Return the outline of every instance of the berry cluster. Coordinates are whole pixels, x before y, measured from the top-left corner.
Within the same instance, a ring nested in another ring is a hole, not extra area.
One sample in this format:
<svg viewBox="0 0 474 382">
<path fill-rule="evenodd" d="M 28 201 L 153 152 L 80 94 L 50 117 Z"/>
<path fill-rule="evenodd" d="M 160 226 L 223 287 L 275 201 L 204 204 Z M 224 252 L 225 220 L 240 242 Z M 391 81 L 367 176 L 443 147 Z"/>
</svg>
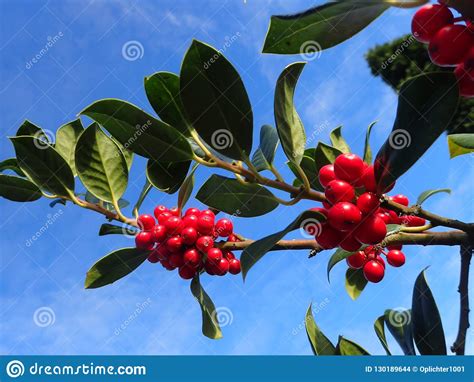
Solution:
<svg viewBox="0 0 474 382">
<path fill-rule="evenodd" d="M 455 19 L 450 9 L 445 4 L 427 4 L 419 9 L 415 14 L 412 20 L 412 32 L 414 36 L 418 41 L 429 44 L 428 50 L 432 62 L 439 66 L 457 66 L 454 72 L 458 80 L 461 95 L 468 97 L 474 97 L 474 20 L 466 20 L 466 25 L 462 24 L 455 24 Z"/>
<path fill-rule="evenodd" d="M 160 262 L 165 269 L 170 270 L 179 269 L 179 275 L 184 279 L 192 279 L 195 274 L 204 270 L 209 274 L 223 276 L 228 272 L 232 274 L 240 273 L 240 262 L 231 251 L 218 249 L 214 245 L 215 240 L 219 237 L 227 238 L 227 242 L 235 242 L 239 240 L 233 233 L 233 225 L 231 221 L 225 218 L 215 221 L 215 214 L 209 210 L 200 211 L 196 208 L 189 208 L 182 217 L 177 208 L 170 209 L 159 204 L 154 211 L 155 217 L 145 214 L 139 216 L 137 222 L 141 230 L 135 237 L 136 247 L 152 251 L 148 258 L 149 262 L 156 263 Z"/>
<path fill-rule="evenodd" d="M 327 200 L 323 202 L 323 208 L 317 207 L 311 209 L 324 215 L 328 219 L 316 234 L 316 240 L 323 249 L 330 249 L 339 247 L 348 252 L 354 252 L 354 256 L 359 259 L 352 264 L 359 264 L 358 268 L 364 267 L 364 273 L 368 281 L 379 282 L 383 276 L 383 271 L 380 276 L 380 267 L 374 266 L 383 252 L 379 247 L 387 233 L 386 224 L 402 224 L 408 226 L 423 226 L 426 220 L 417 216 L 405 215 L 399 216 L 396 212 L 380 207 L 380 201 L 381 195 L 376 194 L 376 181 L 373 167 L 364 163 L 361 158 L 354 154 L 341 154 L 336 159 L 334 163 L 324 166 L 320 169 L 318 177 L 321 184 L 325 189 L 325 195 Z M 389 248 L 387 262 L 395 264 L 403 265 L 404 259 L 401 263 L 393 258 L 400 255 L 394 252 L 402 248 Z M 400 194 L 388 198 L 397 203 L 408 206 L 409 202 L 407 197 Z M 363 251 L 359 251 L 363 245 L 368 245 Z M 374 276 L 369 269 L 376 269 L 371 271 L 379 276 Z M 389 191 L 395 186 L 391 184 Z"/>
</svg>

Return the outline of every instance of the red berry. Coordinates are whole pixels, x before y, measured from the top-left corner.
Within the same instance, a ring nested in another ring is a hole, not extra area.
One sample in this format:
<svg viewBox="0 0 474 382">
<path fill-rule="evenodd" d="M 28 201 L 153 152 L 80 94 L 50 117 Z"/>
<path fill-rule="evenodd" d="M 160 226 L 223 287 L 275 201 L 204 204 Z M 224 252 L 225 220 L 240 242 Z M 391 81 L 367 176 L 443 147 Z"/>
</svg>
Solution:
<svg viewBox="0 0 474 382">
<path fill-rule="evenodd" d="M 369 216 L 364 219 L 356 229 L 354 235 L 359 242 L 363 244 L 377 244 L 381 242 L 385 237 L 387 232 L 385 224 L 383 220 L 376 216 Z"/>
<path fill-rule="evenodd" d="M 374 166 L 369 166 L 365 168 L 365 169 L 362 176 L 362 181 L 364 188 L 368 191 L 372 192 L 376 192 L 377 188 L 377 187 L 374 170 Z"/>
<path fill-rule="evenodd" d="M 348 252 L 354 252 L 359 250 L 361 246 L 360 242 L 357 241 L 353 235 L 346 235 L 339 245 L 342 249 Z"/>
<path fill-rule="evenodd" d="M 175 252 L 177 253 L 172 253 L 169 257 L 168 261 L 173 267 L 178 268 L 184 265 L 184 261 L 183 254 L 180 252 Z"/>
<path fill-rule="evenodd" d="M 310 209 L 312 211 L 318 212 L 320 213 L 327 218 L 328 216 L 328 210 L 327 210 L 324 208 L 319 207 L 315 207 Z"/>
<path fill-rule="evenodd" d="M 460 90 L 460 95 L 467 97 L 474 97 L 474 47 L 471 48 L 464 59 L 456 68 L 454 72 L 456 76 Z M 474 33 L 474 26 L 471 32 Z M 474 25 L 474 23 L 471 24 Z"/>
<path fill-rule="evenodd" d="M 191 279 L 195 276 L 196 272 L 196 269 L 185 265 L 184 265 L 180 267 L 178 272 L 181 278 L 182 277 L 184 279 Z"/>
<path fill-rule="evenodd" d="M 367 280 L 374 283 L 378 283 L 379 282 L 383 279 L 385 270 L 383 266 L 378 262 L 375 260 L 370 260 L 364 265 L 363 270 L 364 275 Z"/>
<path fill-rule="evenodd" d="M 233 224 L 231 220 L 224 218 L 219 220 L 218 220 L 215 225 L 216 232 L 218 236 L 223 237 L 228 237 L 233 231 Z"/>
<path fill-rule="evenodd" d="M 207 256 L 206 261 L 216 264 L 223 258 L 222 251 L 218 248 L 210 248 L 207 252 Z"/>
<path fill-rule="evenodd" d="M 180 212 L 178 208 L 176 207 L 172 207 L 174 208 L 169 209 L 169 211 L 173 217 L 174 216 L 178 217 L 180 216 Z"/>
<path fill-rule="evenodd" d="M 376 255 L 375 260 L 376 261 L 380 263 L 384 268 L 385 270 L 385 262 L 383 258 L 379 255 Z"/>
<path fill-rule="evenodd" d="M 375 215 L 378 217 L 382 219 L 385 223 L 386 224 L 391 224 L 391 218 L 389 214 L 387 213 L 382 212 L 379 212 Z"/>
<path fill-rule="evenodd" d="M 433 4 L 427 4 L 419 9 L 415 14 L 412 20 L 412 24 L 411 28 L 414 36 L 418 41 L 425 43 L 429 43 L 431 39 L 440 29 L 449 24 L 453 23 L 453 15 L 449 8 L 443 5 Z"/>
<path fill-rule="evenodd" d="M 360 157 L 354 154 L 340 154 L 336 159 L 334 163 L 334 170 L 335 174 L 338 179 L 346 181 L 353 184 L 359 180 L 362 177 L 364 169 L 364 163 Z"/>
<path fill-rule="evenodd" d="M 354 188 L 350 184 L 345 181 L 341 180 L 332 180 L 327 186 L 325 191 L 325 195 L 329 202 L 333 204 L 340 202 L 350 202 L 354 199 L 355 193 Z"/>
<path fill-rule="evenodd" d="M 204 235 L 208 235 L 213 233 L 214 227 L 214 218 L 209 215 L 205 214 L 201 214 L 198 218 L 197 225 L 197 229 L 200 234 Z"/>
<path fill-rule="evenodd" d="M 200 214 L 200 210 L 196 208 L 190 208 L 186 210 L 185 215 L 185 216 L 194 215 L 198 216 Z"/>
<path fill-rule="evenodd" d="M 400 244 L 396 245 L 391 245 L 387 246 L 387 250 L 400 250 L 402 249 L 402 245 Z"/>
<path fill-rule="evenodd" d="M 185 245 L 191 245 L 195 243 L 198 237 L 198 233 L 197 233 L 196 229 L 195 229 L 191 227 L 186 227 L 181 230 L 181 236 Z"/>
<path fill-rule="evenodd" d="M 335 173 L 334 170 L 334 166 L 331 164 L 330 164 L 323 166 L 319 171 L 318 178 L 320 183 L 324 188 L 327 186 L 329 182 L 336 179 Z"/>
<path fill-rule="evenodd" d="M 202 257 L 201 253 L 196 249 L 194 248 L 189 248 L 184 252 L 183 259 L 185 264 L 189 266 L 194 268 L 198 267 L 201 263 Z"/>
<path fill-rule="evenodd" d="M 391 197 L 390 198 L 392 201 L 402 205 L 407 206 L 409 205 L 409 199 L 405 195 L 399 194 Z"/>
<path fill-rule="evenodd" d="M 206 264 L 205 262 L 204 268 L 209 275 L 216 275 L 216 265 L 213 263 L 207 262 Z"/>
<path fill-rule="evenodd" d="M 388 214 L 390 217 L 390 224 L 401 224 L 401 219 L 397 214 L 397 213 L 392 210 L 390 210 L 389 209 Z"/>
<path fill-rule="evenodd" d="M 451 66 L 456 65 L 462 62 L 468 51 L 474 44 L 474 35 L 465 25 L 455 24 L 446 26 L 439 30 L 431 40 L 428 50 L 432 62 L 440 66 Z"/>
<path fill-rule="evenodd" d="M 405 264 L 405 255 L 399 250 L 391 250 L 386 254 L 387 261 L 389 264 L 395 267 L 399 267 Z"/>
<path fill-rule="evenodd" d="M 235 255 L 230 251 L 226 250 L 222 250 L 223 254 L 224 258 L 225 258 L 230 261 L 230 260 L 235 259 Z"/>
<path fill-rule="evenodd" d="M 172 216 L 168 218 L 164 224 L 168 233 L 168 234 L 172 235 L 175 234 L 179 234 L 183 226 L 182 221 L 179 217 L 175 216 Z"/>
<path fill-rule="evenodd" d="M 234 258 L 229 260 L 229 273 L 234 274 L 239 274 L 241 271 L 241 265 L 239 260 Z"/>
<path fill-rule="evenodd" d="M 147 258 L 150 263 L 158 263 L 160 260 L 157 250 L 153 250 Z"/>
<path fill-rule="evenodd" d="M 365 263 L 368 260 L 364 251 L 359 251 L 351 255 L 346 258 L 346 261 L 349 266 L 350 267 L 354 269 L 358 269 L 362 268 Z"/>
<path fill-rule="evenodd" d="M 182 219 L 184 228 L 185 227 L 191 227 L 197 230 L 198 217 L 195 215 L 187 215 Z"/>
<path fill-rule="evenodd" d="M 367 192 L 360 195 L 357 200 L 357 206 L 363 214 L 368 214 L 373 212 L 376 211 L 380 204 L 378 197 L 373 193 L 369 192 Z"/>
<path fill-rule="evenodd" d="M 153 217 L 153 216 L 147 214 L 143 214 L 138 217 L 137 222 L 141 230 L 148 231 L 152 229 L 156 223 L 154 218 Z"/>
<path fill-rule="evenodd" d="M 227 241 L 228 242 L 236 242 L 240 241 L 237 237 L 236 235 L 232 234 L 228 236 Z"/>
<path fill-rule="evenodd" d="M 214 244 L 214 240 L 209 236 L 200 236 L 196 241 L 196 248 L 205 253 L 211 248 L 212 248 Z"/>
<path fill-rule="evenodd" d="M 361 221 L 362 215 L 359 209 L 354 204 L 347 202 L 340 202 L 331 207 L 328 212 L 328 223 L 334 228 L 340 231 L 350 231 Z"/>
<path fill-rule="evenodd" d="M 334 248 L 338 246 L 341 240 L 341 233 L 333 228 L 327 224 L 325 224 L 322 229 L 320 233 L 316 238 L 317 243 L 324 249 L 330 249 Z"/>
<path fill-rule="evenodd" d="M 203 210 L 200 214 L 200 216 L 205 215 L 210 216 L 214 221 L 215 217 L 215 213 L 208 209 L 205 210 Z"/>
<path fill-rule="evenodd" d="M 333 205 L 329 202 L 325 200 L 325 201 L 322 202 L 323 206 L 326 210 L 329 210 L 332 206 Z"/>
<path fill-rule="evenodd" d="M 157 217 L 158 221 L 159 224 L 164 225 L 167 220 L 172 216 L 170 212 L 168 211 L 162 213 Z"/>
<path fill-rule="evenodd" d="M 152 232 L 153 241 L 159 243 L 165 240 L 167 233 L 166 227 L 158 224 L 153 227 Z"/>
<path fill-rule="evenodd" d="M 222 258 L 218 261 L 217 262 L 215 267 L 216 271 L 216 274 L 220 276 L 222 276 L 226 274 L 229 270 L 230 265 L 228 260 Z"/>
<path fill-rule="evenodd" d="M 175 267 L 170 264 L 168 260 L 162 260 L 161 263 L 164 268 L 170 271 L 175 269 Z"/>
<path fill-rule="evenodd" d="M 168 251 L 165 245 L 160 245 L 155 251 L 159 259 L 162 260 L 168 259 L 171 253 Z"/>
<path fill-rule="evenodd" d="M 162 205 L 158 205 L 154 210 L 154 216 L 155 216 L 157 220 L 158 218 L 161 213 L 168 212 L 168 208 L 166 206 Z"/>
<path fill-rule="evenodd" d="M 148 231 L 143 231 L 138 233 L 135 237 L 135 243 L 137 248 L 144 249 L 152 249 L 153 247 L 153 240 L 152 233 Z"/>
<path fill-rule="evenodd" d="M 426 220 L 423 218 L 417 216 L 407 215 L 402 215 L 400 218 L 400 223 L 405 225 L 409 227 L 417 227 L 422 226 L 426 224 Z"/>
<path fill-rule="evenodd" d="M 172 236 L 167 240 L 165 245 L 166 245 L 167 250 L 172 253 L 179 252 L 181 249 L 183 245 L 183 241 L 181 237 L 177 236 Z"/>
</svg>

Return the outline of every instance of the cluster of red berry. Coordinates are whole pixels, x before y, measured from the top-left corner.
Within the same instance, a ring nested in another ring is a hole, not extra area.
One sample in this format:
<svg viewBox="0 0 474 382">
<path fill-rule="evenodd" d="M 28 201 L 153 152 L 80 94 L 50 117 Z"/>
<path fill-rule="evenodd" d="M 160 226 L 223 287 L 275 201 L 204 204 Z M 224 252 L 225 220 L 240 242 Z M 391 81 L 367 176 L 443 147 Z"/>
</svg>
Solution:
<svg viewBox="0 0 474 382">
<path fill-rule="evenodd" d="M 461 95 L 468 97 L 474 97 L 474 20 L 466 20 L 466 25 L 462 24 L 455 24 L 455 19 L 450 9 L 445 4 L 427 4 L 419 9 L 415 14 L 412 20 L 412 31 L 414 36 L 418 41 L 429 44 L 428 50 L 432 62 L 440 66 L 457 66 L 454 72 L 458 80 Z"/>
<path fill-rule="evenodd" d="M 316 240 L 322 248 L 327 249 L 339 247 L 349 252 L 355 252 L 354 258 L 364 258 L 364 262 L 358 259 L 359 268 L 364 267 L 364 273 L 368 281 L 376 282 L 381 281 L 380 272 L 371 271 L 383 252 L 379 247 L 387 233 L 386 224 L 402 224 L 408 226 L 423 226 L 426 220 L 417 216 L 405 215 L 399 216 L 396 212 L 380 207 L 381 195 L 376 194 L 377 190 L 374 167 L 365 164 L 361 158 L 354 154 L 341 154 L 336 159 L 334 163 L 324 166 L 320 169 L 318 177 L 321 184 L 325 189 L 325 195 L 327 200 L 323 202 L 323 208 L 317 207 L 311 209 L 324 215 L 327 220 L 316 233 Z M 388 260 L 390 264 L 400 266 L 404 263 L 400 261 L 400 253 L 392 251 L 400 251 L 401 246 L 388 247 L 390 256 L 398 259 Z M 410 203 L 407 197 L 400 194 L 389 198 L 395 202 L 406 206 Z M 359 251 L 363 245 L 369 245 L 363 251 Z M 395 186 L 391 184 L 389 191 Z"/>
<path fill-rule="evenodd" d="M 182 217 L 177 208 L 169 209 L 161 205 L 155 208 L 154 213 L 156 220 L 153 216 L 146 214 L 141 215 L 136 219 L 141 230 L 135 237 L 136 247 L 152 251 L 148 258 L 149 262 L 156 263 L 160 262 L 165 269 L 170 270 L 179 269 L 179 275 L 185 279 L 192 279 L 195 274 L 204 270 L 209 274 L 223 276 L 228 272 L 232 274 L 240 274 L 240 262 L 231 251 L 218 249 L 214 245 L 214 241 L 219 237 L 227 238 L 227 242 L 237 242 L 238 238 L 233 233 L 233 225 L 231 220 L 225 218 L 215 221 L 215 214 L 209 210 L 200 211 L 196 208 L 189 208 Z"/>
</svg>

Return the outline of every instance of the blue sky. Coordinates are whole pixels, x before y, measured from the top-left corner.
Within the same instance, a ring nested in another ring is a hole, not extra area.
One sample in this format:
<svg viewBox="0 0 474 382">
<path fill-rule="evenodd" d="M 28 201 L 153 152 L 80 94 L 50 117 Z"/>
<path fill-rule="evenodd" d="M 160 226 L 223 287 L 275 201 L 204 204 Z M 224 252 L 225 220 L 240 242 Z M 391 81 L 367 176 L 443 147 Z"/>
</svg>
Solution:
<svg viewBox="0 0 474 382">
<path fill-rule="evenodd" d="M 98 237 L 97 233 L 103 219 L 91 212 L 70 206 L 50 208 L 46 199 L 24 205 L 2 200 L 0 206 L 2 215 L 0 245 L 0 354 L 311 354 L 302 322 L 310 301 L 315 305 L 315 318 L 322 330 L 334 341 L 342 334 L 358 342 L 374 354 L 384 353 L 372 329 L 373 322 L 386 308 L 410 307 L 413 282 L 420 271 L 430 264 L 427 276 L 441 312 L 449 346 L 456 335 L 458 315 L 458 249 L 446 247 L 406 247 L 407 263 L 402 269 L 389 268 L 384 280 L 379 285 L 369 285 L 357 301 L 350 300 L 344 289 L 344 265 L 335 266 L 329 285 L 326 278 L 326 265 L 331 252 L 324 252 L 308 261 L 306 251 L 271 252 L 252 270 L 244 285 L 240 277 L 203 277 L 203 284 L 217 306 L 229 314 L 228 324 L 223 327 L 224 339 L 213 341 L 201 336 L 200 310 L 189 291 L 189 283 L 180 279 L 177 274 L 147 263 L 125 279 L 103 289 L 83 290 L 85 272 L 96 260 L 114 249 L 132 245 L 132 240 L 118 236 Z M 22 121 L 27 119 L 50 131 L 75 118 L 77 113 L 94 100 L 111 97 L 125 99 L 151 112 L 143 88 L 143 77 L 161 70 L 178 72 L 183 54 L 194 37 L 219 48 L 232 41 L 225 54 L 241 73 L 253 106 L 256 143 L 260 124 L 273 123 L 273 96 L 275 81 L 286 64 L 302 59 L 298 55 L 285 57 L 260 54 L 270 14 L 295 13 L 313 5 L 312 1 L 227 0 L 201 1 L 48 1 L 2 0 L 0 7 L 1 46 L 0 51 L 1 159 L 13 156 L 13 150 L 6 136 L 13 135 Z M 320 140 L 327 141 L 331 129 L 343 123 L 345 137 L 355 152 L 361 154 L 366 126 L 375 119 L 379 121 L 373 131 L 372 147 L 376 151 L 391 130 L 396 108 L 396 94 L 377 78 L 372 77 L 363 57 L 368 48 L 408 33 L 412 10 L 391 9 L 364 31 L 346 43 L 326 51 L 306 66 L 297 89 L 296 104 L 313 147 Z M 450 160 L 444 135 L 411 170 L 398 181 L 395 191 L 415 199 L 421 191 L 433 188 L 452 188 L 452 196 L 442 194 L 427 202 L 425 206 L 439 214 L 473 221 L 472 187 L 473 171 L 472 158 L 463 156 Z M 235 229 L 246 237 L 259 238 L 286 226 L 288 221 L 313 203 L 305 202 L 293 207 L 280 207 L 268 216 L 234 220 Z M 144 161 L 136 158 L 125 198 L 133 202 L 144 182 Z M 176 197 L 153 191 L 142 209 L 150 211 L 157 204 L 175 205 Z M 134 61 L 123 59 L 122 48 L 128 41 L 139 41 L 144 56 Z M 35 324 L 34 315 L 42 307 L 54 312 L 54 323 L 44 327 Z M 280 149 L 276 161 L 280 170 L 291 180 Z M 197 174 L 197 184 L 202 183 L 212 172 L 202 167 Z M 26 244 L 44 225 L 48 228 L 30 245 Z M 55 41 L 45 54 L 39 53 L 49 40 Z M 474 347 L 470 340 L 466 349 L 472 354 Z M 29 63 L 38 53 L 41 58 L 35 63 Z"/>
</svg>

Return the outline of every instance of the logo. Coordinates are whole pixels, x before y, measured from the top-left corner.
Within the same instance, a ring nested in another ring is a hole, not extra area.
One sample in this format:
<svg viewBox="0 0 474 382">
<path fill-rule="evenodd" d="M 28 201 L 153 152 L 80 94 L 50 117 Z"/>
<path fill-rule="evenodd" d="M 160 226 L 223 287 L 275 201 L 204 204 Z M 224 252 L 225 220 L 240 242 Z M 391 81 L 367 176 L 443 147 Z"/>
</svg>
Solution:
<svg viewBox="0 0 474 382">
<path fill-rule="evenodd" d="M 18 360 L 11 360 L 6 366 L 6 371 L 7 375 L 11 378 L 15 378 L 19 377 L 23 375 L 25 370 L 24 366 L 22 362 Z"/>
</svg>

